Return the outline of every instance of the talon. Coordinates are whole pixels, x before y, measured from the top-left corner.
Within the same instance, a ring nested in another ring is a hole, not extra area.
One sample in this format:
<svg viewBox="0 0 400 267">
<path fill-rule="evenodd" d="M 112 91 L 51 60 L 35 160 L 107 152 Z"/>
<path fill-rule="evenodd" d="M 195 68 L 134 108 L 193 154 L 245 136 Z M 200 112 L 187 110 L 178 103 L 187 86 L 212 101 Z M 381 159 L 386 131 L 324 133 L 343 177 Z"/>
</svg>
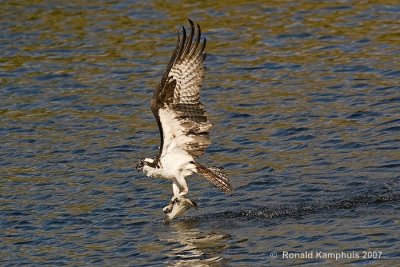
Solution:
<svg viewBox="0 0 400 267">
<path fill-rule="evenodd" d="M 198 210 L 198 206 L 196 202 L 192 200 L 190 200 L 193 206 L 196 210 Z"/>
<path fill-rule="evenodd" d="M 163 212 L 167 214 L 171 212 L 171 209 L 168 207 L 167 207 L 163 209 Z"/>
<path fill-rule="evenodd" d="M 172 204 L 172 205 L 176 203 L 179 203 L 180 202 L 180 198 L 178 197 L 173 197 L 175 198 L 171 199 L 170 204 Z"/>
<path fill-rule="evenodd" d="M 170 203 L 170 204 L 166 206 L 163 208 L 163 212 L 167 214 L 171 212 L 172 210 L 173 204 Z"/>
</svg>

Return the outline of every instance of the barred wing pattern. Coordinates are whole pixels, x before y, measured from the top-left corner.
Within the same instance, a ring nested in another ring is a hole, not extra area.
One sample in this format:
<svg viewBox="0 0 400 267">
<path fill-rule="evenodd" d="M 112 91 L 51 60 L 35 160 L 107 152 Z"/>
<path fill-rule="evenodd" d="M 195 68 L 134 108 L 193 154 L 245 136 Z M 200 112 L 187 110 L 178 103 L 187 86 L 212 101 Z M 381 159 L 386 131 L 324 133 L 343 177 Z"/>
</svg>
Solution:
<svg viewBox="0 0 400 267">
<path fill-rule="evenodd" d="M 198 173 L 212 183 L 222 191 L 226 193 L 232 192 L 233 188 L 230 182 L 223 170 L 217 167 L 213 167 L 207 168 L 198 163 L 196 163 L 196 168 Z"/>
<path fill-rule="evenodd" d="M 205 114 L 205 110 L 200 100 L 200 90 L 204 75 L 204 68 L 203 63 L 206 56 L 204 52 L 206 42 L 205 38 L 201 43 L 201 31 L 199 25 L 195 28 L 193 22 L 189 19 L 190 27 L 190 31 L 188 36 L 184 27 L 182 27 L 182 35 L 178 33 L 178 42 L 159 86 L 153 95 L 151 107 L 158 124 L 160 130 L 161 142 L 158 160 L 163 154 L 168 152 L 174 145 L 188 152 L 191 156 L 196 157 L 203 155 L 206 149 L 211 143 L 209 136 L 209 132 L 212 126 Z"/>
</svg>

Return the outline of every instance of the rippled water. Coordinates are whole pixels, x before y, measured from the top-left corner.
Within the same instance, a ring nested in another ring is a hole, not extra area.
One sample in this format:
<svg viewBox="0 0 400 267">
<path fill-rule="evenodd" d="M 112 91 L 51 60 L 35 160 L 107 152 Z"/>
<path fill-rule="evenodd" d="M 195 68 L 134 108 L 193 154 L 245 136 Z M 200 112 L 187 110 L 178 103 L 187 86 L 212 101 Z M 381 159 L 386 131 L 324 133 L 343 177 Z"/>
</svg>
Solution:
<svg viewBox="0 0 400 267">
<path fill-rule="evenodd" d="M 400 5 L 395 1 L 274 1 L 251 3 L 245 1 L 192 3 L 97 1 L 89 4 L 81 0 L 63 4 L 51 1 L 5 1 L 0 8 L 0 159 L 0 229 L 0 265 L 120 265 L 220 266 L 335 264 L 354 263 L 392 266 L 400 264 L 400 88 L 399 37 Z M 197 176 L 189 180 L 190 196 L 201 206 L 198 211 L 192 210 L 184 217 L 167 226 L 162 223 L 162 208 L 171 196 L 171 185 L 165 181 L 147 178 L 133 169 L 138 158 L 155 156 L 158 145 L 158 131 L 149 108 L 150 97 L 161 76 L 175 44 L 178 27 L 188 17 L 199 22 L 208 41 L 207 73 L 202 97 L 214 126 L 212 134 L 213 142 L 202 162 L 206 165 L 219 165 L 227 169 L 235 188 L 234 194 L 225 195 Z M 351 252 L 360 254 L 360 258 L 342 259 L 282 259 L 284 252 Z M 382 252 L 380 259 L 363 259 L 363 251 Z"/>
</svg>

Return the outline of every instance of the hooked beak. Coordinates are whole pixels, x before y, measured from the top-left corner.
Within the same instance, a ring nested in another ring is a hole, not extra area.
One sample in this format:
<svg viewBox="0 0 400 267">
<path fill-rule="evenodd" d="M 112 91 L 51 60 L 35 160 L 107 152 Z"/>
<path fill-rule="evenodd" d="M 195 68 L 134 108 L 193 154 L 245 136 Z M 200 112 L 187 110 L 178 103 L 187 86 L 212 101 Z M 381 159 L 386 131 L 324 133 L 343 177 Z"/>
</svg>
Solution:
<svg viewBox="0 0 400 267">
<path fill-rule="evenodd" d="M 139 161 L 136 166 L 136 171 L 140 171 L 139 172 L 143 170 L 144 163 L 143 160 L 139 160 Z"/>
</svg>

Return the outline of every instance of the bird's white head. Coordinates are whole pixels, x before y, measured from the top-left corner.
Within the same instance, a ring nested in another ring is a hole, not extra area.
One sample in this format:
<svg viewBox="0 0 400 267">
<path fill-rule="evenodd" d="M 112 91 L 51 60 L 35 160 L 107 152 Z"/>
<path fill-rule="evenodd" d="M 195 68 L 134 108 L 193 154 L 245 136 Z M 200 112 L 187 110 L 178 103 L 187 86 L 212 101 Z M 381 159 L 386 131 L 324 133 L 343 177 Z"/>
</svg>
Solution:
<svg viewBox="0 0 400 267">
<path fill-rule="evenodd" d="M 152 166 L 150 165 L 154 164 L 154 159 L 149 158 L 145 158 L 140 160 L 139 160 L 136 166 L 136 170 L 139 171 L 143 171 L 143 168 L 146 166 Z"/>
</svg>

